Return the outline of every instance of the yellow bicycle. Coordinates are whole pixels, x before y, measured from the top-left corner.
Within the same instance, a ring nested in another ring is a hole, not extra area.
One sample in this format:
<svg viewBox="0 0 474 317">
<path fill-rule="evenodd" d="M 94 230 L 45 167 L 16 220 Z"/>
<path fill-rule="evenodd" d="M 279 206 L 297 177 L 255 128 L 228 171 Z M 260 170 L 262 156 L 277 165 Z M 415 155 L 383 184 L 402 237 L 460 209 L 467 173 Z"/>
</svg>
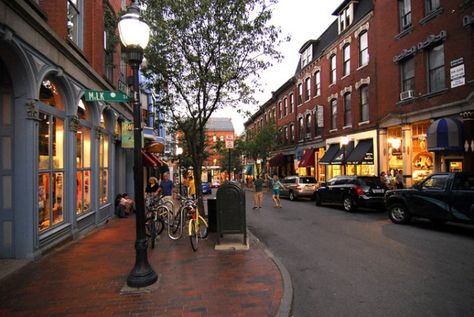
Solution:
<svg viewBox="0 0 474 317">
<path fill-rule="evenodd" d="M 197 252 L 199 239 L 205 239 L 208 235 L 208 224 L 206 220 L 201 215 L 196 204 L 195 203 L 189 213 L 190 218 L 188 226 L 188 232 L 191 244 L 192 250 Z"/>
</svg>

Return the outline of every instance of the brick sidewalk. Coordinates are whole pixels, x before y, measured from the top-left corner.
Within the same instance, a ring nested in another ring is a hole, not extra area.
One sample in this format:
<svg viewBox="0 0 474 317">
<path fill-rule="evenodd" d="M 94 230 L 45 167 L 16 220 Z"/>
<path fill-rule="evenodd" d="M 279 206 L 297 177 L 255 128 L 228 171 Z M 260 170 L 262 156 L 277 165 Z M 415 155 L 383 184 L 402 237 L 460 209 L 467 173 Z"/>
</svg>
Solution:
<svg viewBox="0 0 474 317">
<path fill-rule="evenodd" d="M 214 252 L 215 234 L 210 234 L 208 240 L 200 241 L 198 252 L 192 252 L 188 238 L 184 237 L 178 241 L 171 241 L 163 232 L 156 248 L 149 251 L 149 261 L 159 276 L 158 288 L 148 293 L 130 294 L 121 294 L 126 278 L 134 263 L 135 253 L 134 249 L 135 219 L 131 217 L 126 219 L 114 219 L 102 228 L 79 240 L 73 242 L 38 261 L 31 263 L 0 281 L 0 316 L 189 316 L 276 316 L 283 294 L 282 276 L 274 263 L 265 253 L 261 244 L 254 240 L 250 241 L 251 249 L 245 252 Z"/>
</svg>

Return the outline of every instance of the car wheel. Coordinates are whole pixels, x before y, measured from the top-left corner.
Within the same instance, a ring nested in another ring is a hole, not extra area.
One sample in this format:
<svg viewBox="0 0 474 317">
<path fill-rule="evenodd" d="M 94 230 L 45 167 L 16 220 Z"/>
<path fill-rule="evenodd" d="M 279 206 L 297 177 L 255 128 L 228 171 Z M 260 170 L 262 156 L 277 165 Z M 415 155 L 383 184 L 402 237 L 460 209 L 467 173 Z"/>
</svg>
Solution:
<svg viewBox="0 0 474 317">
<path fill-rule="evenodd" d="M 398 224 L 404 224 L 408 222 L 410 220 L 411 216 L 407 209 L 405 205 L 400 203 L 391 204 L 388 208 L 389 217 L 392 222 Z"/>
<path fill-rule="evenodd" d="M 296 200 L 296 198 L 293 191 L 290 191 L 289 194 L 289 199 L 292 201 Z"/>
<path fill-rule="evenodd" d="M 346 195 L 343 199 L 343 206 L 345 211 L 350 212 L 354 211 L 355 209 L 353 201 L 351 197 Z"/>
<path fill-rule="evenodd" d="M 314 196 L 316 206 L 321 206 L 321 204 L 322 204 L 320 195 L 317 192 Z"/>
</svg>

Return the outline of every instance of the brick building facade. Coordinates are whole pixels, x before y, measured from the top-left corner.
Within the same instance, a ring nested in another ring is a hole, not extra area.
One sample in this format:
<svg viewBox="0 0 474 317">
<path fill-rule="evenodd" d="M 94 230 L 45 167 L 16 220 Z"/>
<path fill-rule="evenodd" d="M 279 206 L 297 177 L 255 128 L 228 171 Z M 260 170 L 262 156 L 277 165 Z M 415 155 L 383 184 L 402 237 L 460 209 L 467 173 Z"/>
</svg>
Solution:
<svg viewBox="0 0 474 317">
<path fill-rule="evenodd" d="M 273 171 L 283 176 L 295 173 L 302 175 L 315 175 L 320 182 L 341 174 L 376 175 L 382 171 L 403 170 L 406 183 L 411 184 L 433 171 L 454 170 L 472 170 L 472 128 L 466 118 L 472 115 L 473 106 L 472 25 L 472 7 L 462 8 L 463 1 L 372 1 L 368 0 L 356 1 L 345 0 L 333 13 L 337 18 L 318 39 L 307 41 L 300 49 L 300 59 L 295 75 L 271 96 L 259 111 L 245 123 L 246 130 L 256 129 L 268 110 L 275 106 L 277 127 L 286 137 L 287 142 L 277 146 L 270 161 Z M 295 113 L 279 115 L 279 101 L 289 97 L 292 93 L 295 97 Z M 282 157 L 293 150 L 294 170 L 289 172 Z M 449 143 L 429 144 L 439 140 L 445 125 L 451 135 Z M 413 58 L 414 62 L 413 71 L 406 62 Z M 290 126 L 294 126 L 295 139 L 290 136 Z M 465 142 L 470 147 L 464 152 Z M 457 135 L 460 141 L 454 144 Z M 290 81 L 294 87 L 287 87 Z"/>
</svg>

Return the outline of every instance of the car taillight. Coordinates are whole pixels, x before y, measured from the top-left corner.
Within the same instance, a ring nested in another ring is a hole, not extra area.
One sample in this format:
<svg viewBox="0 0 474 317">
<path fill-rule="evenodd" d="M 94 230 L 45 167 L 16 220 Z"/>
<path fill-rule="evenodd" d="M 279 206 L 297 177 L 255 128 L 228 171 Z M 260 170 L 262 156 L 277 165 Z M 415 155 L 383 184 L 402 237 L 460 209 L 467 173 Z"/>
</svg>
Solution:
<svg viewBox="0 0 474 317">
<path fill-rule="evenodd" d="M 296 190 L 301 190 L 302 187 L 298 184 L 297 186 L 296 184 Z"/>
<path fill-rule="evenodd" d="M 358 186 L 356 185 L 354 188 L 356 192 L 356 194 L 360 196 L 363 195 L 364 195 L 364 191 Z"/>
</svg>

